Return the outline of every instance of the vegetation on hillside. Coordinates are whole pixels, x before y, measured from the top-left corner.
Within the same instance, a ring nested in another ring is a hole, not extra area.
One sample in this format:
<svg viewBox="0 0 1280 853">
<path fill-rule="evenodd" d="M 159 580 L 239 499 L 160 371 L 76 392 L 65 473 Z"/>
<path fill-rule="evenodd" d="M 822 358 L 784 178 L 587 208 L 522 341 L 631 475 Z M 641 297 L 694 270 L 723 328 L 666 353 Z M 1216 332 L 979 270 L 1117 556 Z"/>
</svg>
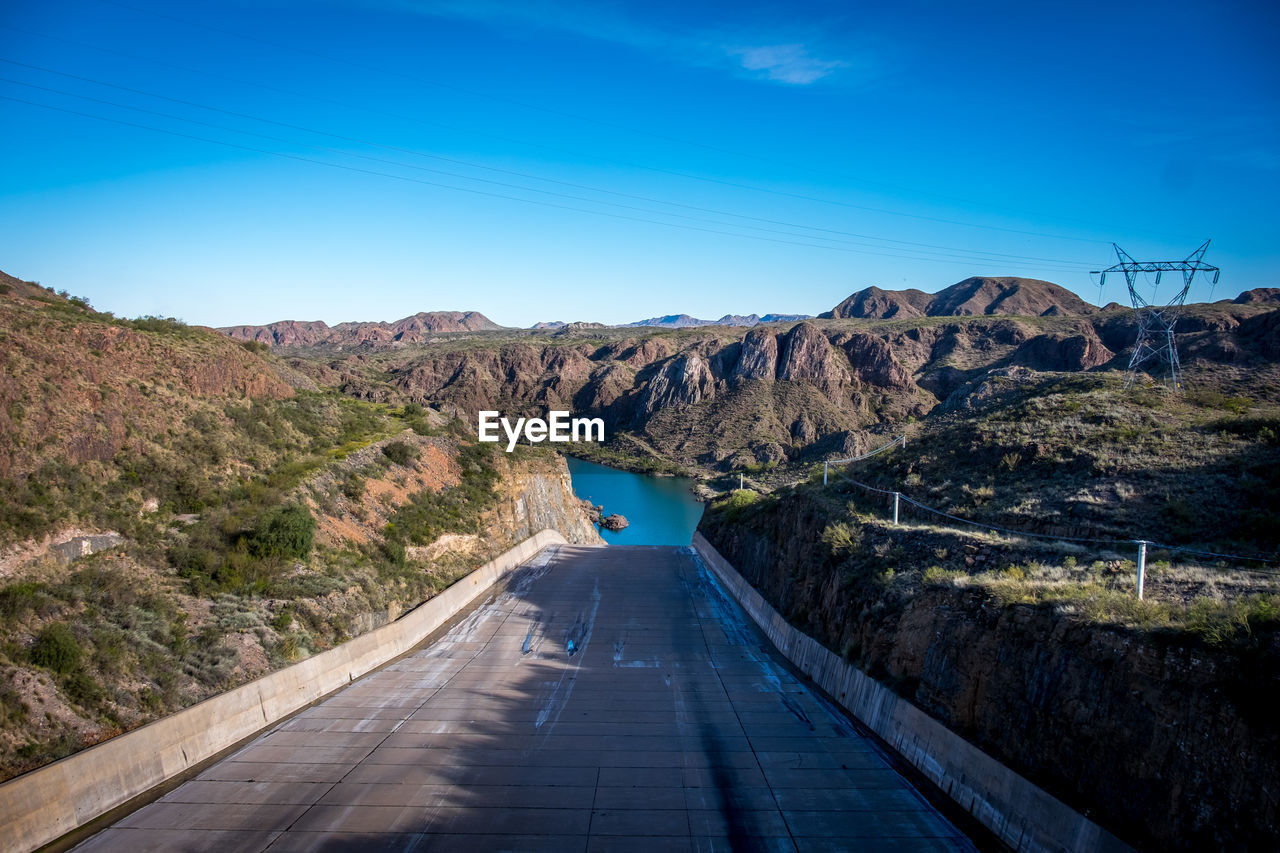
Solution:
<svg viewBox="0 0 1280 853">
<path fill-rule="evenodd" d="M 927 588 L 947 587 L 981 590 L 997 605 L 1047 605 L 1087 621 L 1193 632 L 1212 643 L 1253 642 L 1262 626 L 1280 627 L 1280 431 L 1280 403 L 1202 389 L 1179 395 L 1159 386 L 1126 391 L 1118 374 L 1015 374 L 993 376 L 965 407 L 908 426 L 908 446 L 844 467 L 832 466 L 824 487 L 821 468 L 810 467 L 806 480 L 768 494 L 734 490 L 712 504 L 702 523 L 711 538 L 733 539 L 736 530 L 784 546 L 783 536 L 809 542 L 789 569 L 838 578 L 840 588 L 879 613 L 899 609 Z M 810 624 L 806 609 L 789 614 L 799 625 L 829 638 L 836 649 L 846 647 L 859 622 Z M 1150 541 L 1143 602 L 1135 596 L 1138 539 Z M 788 506 L 805 519 L 803 531 L 780 526 L 776 516 Z M 900 525 L 892 525 L 892 494 L 900 491 Z M 1240 560 L 1213 554 L 1261 558 Z"/>
<path fill-rule="evenodd" d="M 0 495 L 0 778 L 32 768 L 363 632 L 432 596 L 506 543 L 499 541 L 465 553 L 444 553 L 427 562 L 408 558 L 405 546 L 427 544 L 445 533 L 476 533 L 498 498 L 500 459 L 489 445 L 476 445 L 463 424 L 415 403 L 400 407 L 364 402 L 332 390 L 291 389 L 278 377 L 295 378 L 263 345 L 239 343 L 166 317 L 122 320 L 28 283 L 9 284 L 0 314 L 9 382 L 0 388 L 10 445 Z M 111 530 L 116 544 L 73 561 L 48 549 L 46 536 Z"/>
</svg>

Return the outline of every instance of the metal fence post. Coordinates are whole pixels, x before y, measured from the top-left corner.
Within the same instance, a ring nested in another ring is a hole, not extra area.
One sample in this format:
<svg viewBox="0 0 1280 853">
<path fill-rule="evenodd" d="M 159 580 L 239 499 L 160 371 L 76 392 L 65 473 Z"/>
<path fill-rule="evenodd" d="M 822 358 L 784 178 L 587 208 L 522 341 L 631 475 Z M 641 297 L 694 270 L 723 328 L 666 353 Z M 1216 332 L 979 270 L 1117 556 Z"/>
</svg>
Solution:
<svg viewBox="0 0 1280 853">
<path fill-rule="evenodd" d="M 1137 599 L 1143 600 L 1147 548 L 1148 542 L 1144 540 L 1137 540 L 1138 547 L 1137 576 Z"/>
<path fill-rule="evenodd" d="M 893 523 L 895 526 L 899 524 L 899 513 L 900 493 L 895 491 L 893 494 L 894 498 L 893 511 Z"/>
<path fill-rule="evenodd" d="M 824 460 L 824 467 L 823 484 L 825 487 L 828 483 L 828 463 Z"/>
<path fill-rule="evenodd" d="M 744 487 L 744 479 L 743 481 L 744 475 L 740 471 L 740 479 L 739 490 L 742 490 Z"/>
</svg>

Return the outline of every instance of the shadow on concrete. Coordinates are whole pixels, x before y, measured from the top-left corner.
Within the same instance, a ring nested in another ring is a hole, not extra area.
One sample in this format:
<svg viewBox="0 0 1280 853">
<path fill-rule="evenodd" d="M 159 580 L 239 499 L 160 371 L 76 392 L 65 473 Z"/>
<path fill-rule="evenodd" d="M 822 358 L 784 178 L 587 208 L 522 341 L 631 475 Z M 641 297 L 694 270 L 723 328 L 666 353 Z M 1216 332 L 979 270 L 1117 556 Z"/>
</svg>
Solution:
<svg viewBox="0 0 1280 853">
<path fill-rule="evenodd" d="M 875 746 L 771 656 L 767 642 L 692 555 L 683 548 L 561 546 L 537 564 L 518 570 L 507 584 L 440 638 L 289 720 L 202 774 L 84 843 L 83 850 L 335 850 L 768 851 L 873 849 L 964 850 L 973 846 L 884 761 Z"/>
</svg>

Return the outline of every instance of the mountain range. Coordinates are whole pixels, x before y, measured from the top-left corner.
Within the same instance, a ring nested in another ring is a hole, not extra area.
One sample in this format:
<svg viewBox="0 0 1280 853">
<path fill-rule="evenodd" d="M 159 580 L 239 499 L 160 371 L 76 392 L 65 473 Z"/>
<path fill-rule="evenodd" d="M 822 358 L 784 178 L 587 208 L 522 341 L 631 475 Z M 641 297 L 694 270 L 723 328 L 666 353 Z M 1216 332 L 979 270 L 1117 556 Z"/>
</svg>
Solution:
<svg viewBox="0 0 1280 853">
<path fill-rule="evenodd" d="M 1063 287 L 1046 281 L 1013 277 L 971 277 L 931 295 L 916 289 L 888 291 L 873 286 L 854 293 L 831 310 L 818 316 L 830 319 L 889 319 L 927 316 L 1008 315 L 1035 316 L 1081 316 L 1096 313 L 1099 309 Z"/>
<path fill-rule="evenodd" d="M 256 341 L 273 346 L 294 347 L 350 345 L 364 343 L 420 342 L 436 334 L 496 330 L 503 328 L 478 312 L 433 311 L 421 312 L 394 322 L 344 322 L 331 327 L 322 321 L 281 321 L 264 325 L 247 325 L 217 329 L 235 339 Z"/>
<path fill-rule="evenodd" d="M 971 277 L 932 294 L 915 289 L 893 291 L 871 286 L 850 295 L 831 310 L 818 315 L 822 319 L 896 319 L 929 316 L 1002 315 L 1039 316 L 1084 316 L 1101 311 L 1062 286 L 1042 280 L 1011 277 Z M 224 327 L 217 330 L 237 339 L 258 341 L 276 347 L 351 346 L 363 344 L 384 345 L 421 342 L 439 334 L 504 330 L 479 312 L 436 312 L 421 313 L 393 322 L 344 322 L 332 327 L 321 321 L 281 321 L 269 324 Z M 810 319 L 812 315 L 771 313 L 745 315 L 727 314 L 713 321 L 682 314 L 666 315 L 619 325 L 613 328 L 641 327 L 679 329 L 713 326 L 745 327 Z M 536 330 L 607 328 L 603 324 L 542 321 L 529 328 Z"/>
</svg>

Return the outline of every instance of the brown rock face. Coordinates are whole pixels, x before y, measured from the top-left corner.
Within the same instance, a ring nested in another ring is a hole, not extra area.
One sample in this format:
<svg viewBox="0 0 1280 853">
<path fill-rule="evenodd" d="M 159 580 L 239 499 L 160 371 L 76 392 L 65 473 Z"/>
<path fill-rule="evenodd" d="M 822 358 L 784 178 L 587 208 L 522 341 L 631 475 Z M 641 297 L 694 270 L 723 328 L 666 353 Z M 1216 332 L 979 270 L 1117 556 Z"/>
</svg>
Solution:
<svg viewBox="0 0 1280 853">
<path fill-rule="evenodd" d="M 714 396 L 715 382 L 706 361 L 696 353 L 683 353 L 668 361 L 649 382 L 642 395 L 637 413 L 643 418 L 651 417 L 657 410 L 668 407 L 692 405 Z"/>
<path fill-rule="evenodd" d="M 887 291 L 871 286 L 848 297 L 831 311 L 819 316 L 826 318 L 842 319 L 847 318 L 880 319 L 920 317 L 924 315 L 933 296 L 917 289 L 908 289 L 900 291 Z"/>
<path fill-rule="evenodd" d="M 816 386 L 829 395 L 851 382 L 847 364 L 840 364 L 845 360 L 832 348 L 825 335 L 815 326 L 809 323 L 800 323 L 787 333 L 783 340 L 783 349 L 777 376 L 782 381 L 807 382 Z"/>
<path fill-rule="evenodd" d="M 629 364 L 640 367 L 668 357 L 672 354 L 670 343 L 665 338 L 648 338 L 638 344 L 633 344 L 624 351 L 620 359 Z"/>
<path fill-rule="evenodd" d="M 732 371 L 731 378 L 735 380 L 773 380 L 777 374 L 778 364 L 778 339 L 776 335 L 761 329 L 752 329 L 744 337 L 738 362 Z"/>
<path fill-rule="evenodd" d="M 1114 357 L 1114 353 L 1105 346 L 1091 327 L 1086 327 L 1080 334 L 1068 335 L 1045 334 L 1034 337 L 1024 342 L 1014 354 L 1013 363 L 1029 366 L 1036 370 L 1063 371 L 1087 370 L 1106 363 Z"/>
<path fill-rule="evenodd" d="M 897 361 L 889 344 L 881 338 L 866 334 L 855 334 L 842 344 L 851 364 L 854 377 L 863 383 L 896 390 L 908 390 L 914 385 L 910 372 Z"/>
</svg>

